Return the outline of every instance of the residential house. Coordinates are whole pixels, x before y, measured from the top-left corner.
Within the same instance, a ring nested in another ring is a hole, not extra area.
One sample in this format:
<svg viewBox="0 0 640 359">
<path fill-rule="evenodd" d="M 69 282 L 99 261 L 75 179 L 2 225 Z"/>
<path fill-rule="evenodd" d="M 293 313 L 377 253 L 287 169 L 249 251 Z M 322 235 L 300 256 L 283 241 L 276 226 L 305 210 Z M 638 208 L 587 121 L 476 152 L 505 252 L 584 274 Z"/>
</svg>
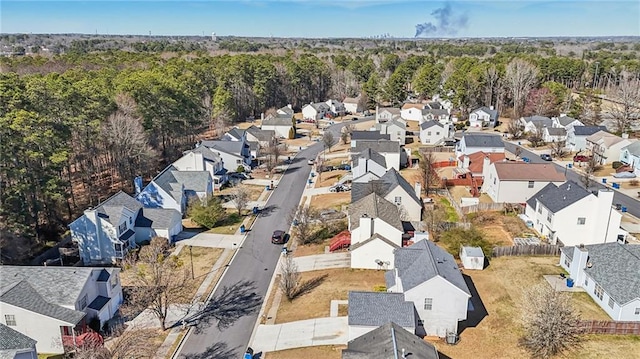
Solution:
<svg viewBox="0 0 640 359">
<path fill-rule="evenodd" d="M 274 135 L 278 138 L 293 139 L 295 135 L 294 121 L 292 116 L 286 115 L 276 114 L 278 115 L 269 115 L 262 120 L 261 129 L 266 131 L 270 130 L 274 131 Z"/>
<path fill-rule="evenodd" d="M 38 359 L 36 348 L 37 341 L 21 333 L 2 323 L 0 323 L 0 358 L 7 359 Z"/>
<path fill-rule="evenodd" d="M 485 166 L 488 168 L 489 165 L 495 162 L 504 161 L 506 157 L 504 153 L 487 153 L 481 151 L 466 155 L 461 155 L 458 159 L 457 167 L 462 170 L 467 170 L 460 173 L 469 173 L 475 178 L 483 178 L 485 171 Z"/>
<path fill-rule="evenodd" d="M 596 133 L 600 131 L 607 131 L 606 126 L 574 126 L 567 129 L 567 133 L 566 146 L 570 151 L 575 152 L 580 152 L 586 150 L 587 147 L 586 142 L 587 137 Z"/>
<path fill-rule="evenodd" d="M 351 196 L 351 203 L 356 202 L 372 193 L 375 193 L 397 206 L 400 211 L 400 218 L 405 221 L 420 221 L 422 212 L 422 202 L 420 196 L 416 191 L 401 174 L 392 168 L 379 178 L 366 183 L 360 183 L 358 182 L 352 183 Z"/>
<path fill-rule="evenodd" d="M 332 99 L 330 99 L 325 102 L 329 108 L 329 112 L 334 116 L 344 116 L 346 111 L 345 106 L 342 102 Z"/>
<path fill-rule="evenodd" d="M 358 96 L 354 98 L 350 97 L 346 97 L 343 101 L 344 107 L 346 112 L 351 114 L 362 113 L 365 109 L 362 104 L 362 95 L 358 95 Z"/>
<path fill-rule="evenodd" d="M 221 140 L 228 141 L 243 141 L 249 145 L 251 156 L 252 159 L 256 159 L 259 155 L 258 153 L 260 148 L 258 141 L 252 141 L 248 140 L 248 134 L 247 129 L 241 129 L 236 127 L 226 132 L 223 136 Z M 253 126 L 251 126 L 256 129 L 258 127 Z"/>
<path fill-rule="evenodd" d="M 560 266 L 567 271 L 577 287 L 581 287 L 614 321 L 640 321 L 640 246 L 617 243 L 605 243 L 588 245 L 566 246 L 561 248 Z"/>
<path fill-rule="evenodd" d="M 252 125 L 246 129 L 245 134 L 246 132 L 246 140 L 251 143 L 252 142 L 257 142 L 260 148 L 265 148 L 274 143 L 276 139 L 276 135 L 274 130 L 268 130 L 262 129 Z"/>
<path fill-rule="evenodd" d="M 276 110 L 277 114 L 290 116 L 289 117 L 289 118 L 293 118 L 295 112 L 294 111 L 291 104 L 287 104 L 287 105 L 283 107 Z"/>
<path fill-rule="evenodd" d="M 470 127 L 476 127 L 480 128 L 485 127 L 494 127 L 498 120 L 498 112 L 493 106 L 487 107 L 483 106 L 471 112 L 469 116 Z"/>
<path fill-rule="evenodd" d="M 420 124 L 420 132 L 419 136 L 422 144 L 433 145 L 438 145 L 444 142 L 445 139 L 449 137 L 448 126 L 442 124 L 433 120 L 425 121 Z"/>
<path fill-rule="evenodd" d="M 377 178 L 382 177 L 386 172 L 386 161 L 384 156 L 372 149 L 366 148 L 353 158 L 351 169 L 353 177 L 353 182 L 357 182 L 359 178 L 369 173 L 374 175 Z"/>
<path fill-rule="evenodd" d="M 388 292 L 403 293 L 405 300 L 413 302 L 419 318 L 417 331 L 418 335 L 446 337 L 448 333 L 458 333 L 458 322 L 467 319 L 468 302 L 472 296 L 453 256 L 427 239 L 423 239 L 408 247 L 396 249 L 394 253 L 394 268 L 385 274 L 385 279 Z"/>
<path fill-rule="evenodd" d="M 504 153 L 505 149 L 502 137 L 498 135 L 477 133 L 465 133 L 462 138 L 457 144 L 456 151 L 456 159 L 463 155 L 469 155 L 476 152 L 493 153 Z"/>
<path fill-rule="evenodd" d="M 614 242 L 618 240 L 619 235 L 625 236 L 625 231 L 620 229 L 621 213 L 614 209 L 613 204 L 614 192 L 609 190 L 600 190 L 595 194 L 585 189 L 573 181 L 569 181 L 561 185 L 550 183 L 529 199 L 526 207 L 525 214 L 531 221 L 538 232 L 549 239 L 550 243 L 568 246 L 583 244 L 593 244 Z"/>
<path fill-rule="evenodd" d="M 218 153 L 207 147 L 202 146 L 184 152 L 182 157 L 171 164 L 179 171 L 208 171 L 213 181 L 214 190 L 219 189 L 226 183 L 228 182 L 228 172 L 225 168 L 222 158 Z"/>
<path fill-rule="evenodd" d="M 376 117 L 375 119 L 376 123 L 383 123 L 391 120 L 396 119 L 401 117 L 401 110 L 398 108 L 378 108 L 376 112 Z"/>
<path fill-rule="evenodd" d="M 154 178 L 135 198 L 147 208 L 157 208 L 174 209 L 178 211 L 182 214 L 186 213 L 189 201 L 197 199 L 202 200 L 213 193 L 213 180 L 208 171 L 180 171 L 172 165 L 169 165 Z M 220 142 L 237 143 L 230 141 L 222 141 Z"/>
<path fill-rule="evenodd" d="M 101 325 L 113 317 L 121 305 L 123 298 L 119 277 L 120 268 L 111 268 L 16 266 L 0 266 L 0 276 L 2 283 L 0 290 L 0 312 L 3 316 L 4 324 L 36 341 L 37 352 L 55 354 L 64 353 L 63 344 L 73 343 L 73 339 L 84 332 L 89 321 L 94 317 L 100 320 Z"/>
<path fill-rule="evenodd" d="M 565 114 L 560 114 L 559 118 L 558 116 L 553 118 L 554 122 L 554 127 L 561 128 L 565 128 L 563 129 L 568 130 L 571 128 L 577 126 L 584 126 L 584 124 L 580 121 Z"/>
<path fill-rule="evenodd" d="M 482 192 L 487 194 L 495 203 L 525 203 L 549 183 L 553 183 L 560 185 L 566 181 L 565 175 L 557 171 L 556 166 L 552 164 L 542 163 L 532 163 L 504 161 L 491 163 L 486 170 L 482 187 Z"/>
<path fill-rule="evenodd" d="M 407 358 L 424 359 L 439 359 L 439 354 L 435 347 L 430 343 L 417 336 L 413 333 L 394 322 L 391 321 L 348 342 L 347 348 L 342 350 L 342 359 L 403 359 Z M 367 307 L 373 307 L 373 305 L 368 303 L 363 303 Z M 356 299 L 368 299 L 364 296 Z"/>
<path fill-rule="evenodd" d="M 519 125 L 522 126 L 524 133 L 534 133 L 546 127 L 554 127 L 554 121 L 550 118 L 543 116 L 534 115 L 529 117 L 523 117 L 518 120 Z"/>
<path fill-rule="evenodd" d="M 398 325 L 401 329 L 411 333 L 415 333 L 417 322 L 416 313 L 413 302 L 405 301 L 405 296 L 401 293 L 372 292 L 356 291 L 350 291 L 348 297 L 348 313 L 349 341 L 353 340 L 367 334 L 392 321 Z"/>
<path fill-rule="evenodd" d="M 399 170 L 407 164 L 407 154 L 397 141 L 385 140 L 358 140 L 356 146 L 351 149 L 352 154 L 357 154 L 361 153 L 367 149 L 371 149 L 384 156 L 387 167 L 387 169 L 396 168 L 394 169 Z"/>
<path fill-rule="evenodd" d="M 349 230 L 351 234 L 351 244 L 350 248 L 351 260 L 351 268 L 378 269 L 392 268 L 393 262 L 393 250 L 402 246 L 402 239 L 403 229 L 397 205 L 392 203 L 375 193 L 370 194 L 351 204 L 349 208 Z"/>
<path fill-rule="evenodd" d="M 393 119 L 383 123 L 376 124 L 375 129 L 383 134 L 389 135 L 391 140 L 398 141 L 403 146 L 406 142 L 406 122 L 399 118 L 397 119 Z"/>
<path fill-rule="evenodd" d="M 302 113 L 304 119 L 311 119 L 317 121 L 323 118 L 330 112 L 330 108 L 327 104 L 323 102 L 317 103 L 311 103 L 306 105 L 302 107 Z"/>
<path fill-rule="evenodd" d="M 69 225 L 72 240 L 78 245 L 80 257 L 85 265 L 94 264 L 111 264 L 124 257 L 130 249 L 136 247 L 139 242 L 147 239 L 151 236 L 160 236 L 172 239 L 182 231 L 181 213 L 174 209 L 158 209 L 143 208 L 141 203 L 125 193 L 120 191 L 94 208 L 85 209 L 84 214 Z"/>
<path fill-rule="evenodd" d="M 443 109 L 433 109 L 430 108 L 422 110 L 422 118 L 419 122 L 425 121 L 429 121 L 433 120 L 438 122 L 444 125 L 448 125 L 451 123 L 449 110 Z"/>
<path fill-rule="evenodd" d="M 640 141 L 636 141 L 626 146 L 621 149 L 620 161 L 627 165 L 632 167 L 635 174 L 640 176 Z"/>
<path fill-rule="evenodd" d="M 437 121 L 443 124 L 448 124 L 450 119 L 450 114 L 448 110 L 444 109 L 434 109 L 428 108 L 424 105 L 418 106 L 405 106 L 409 104 L 405 104 L 405 105 L 401 111 L 401 118 L 408 121 L 415 121 L 420 123 L 424 121 L 428 121 L 433 120 Z M 416 104 L 410 104 L 413 105 L 418 105 Z"/>
<path fill-rule="evenodd" d="M 566 140 L 566 135 L 567 133 L 565 129 L 560 127 L 544 127 L 542 134 L 543 141 L 547 143 L 552 143 L 557 142 L 564 143 Z"/>
<path fill-rule="evenodd" d="M 390 135 L 381 133 L 377 131 L 352 131 L 350 137 L 350 142 L 351 148 L 355 148 L 358 141 L 364 140 L 365 141 L 389 140 L 390 140 Z"/>
<path fill-rule="evenodd" d="M 629 139 L 627 134 L 623 134 L 623 137 L 618 136 L 604 131 L 600 131 L 591 135 L 586 138 L 586 149 L 591 152 L 592 155 L 595 162 L 601 165 L 604 165 L 620 159 L 622 148 L 627 146 L 636 141 L 636 139 Z"/>
<path fill-rule="evenodd" d="M 203 146 L 208 148 L 222 158 L 224 168 L 229 172 L 236 172 L 239 166 L 243 166 L 247 170 L 251 169 L 250 165 L 252 164 L 250 145 L 245 141 L 204 140 L 201 140 L 195 147 Z"/>
</svg>

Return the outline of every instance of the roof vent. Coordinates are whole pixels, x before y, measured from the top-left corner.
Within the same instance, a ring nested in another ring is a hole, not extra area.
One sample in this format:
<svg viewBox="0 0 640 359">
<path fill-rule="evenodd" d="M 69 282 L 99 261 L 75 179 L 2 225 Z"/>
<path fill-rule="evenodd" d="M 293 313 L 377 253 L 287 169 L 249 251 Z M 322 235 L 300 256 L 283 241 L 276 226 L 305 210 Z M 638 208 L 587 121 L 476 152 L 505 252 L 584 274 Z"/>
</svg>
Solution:
<svg viewBox="0 0 640 359">
<path fill-rule="evenodd" d="M 362 218 L 368 218 L 368 214 L 364 213 L 362 216 Z"/>
<path fill-rule="evenodd" d="M 566 200 L 566 196 L 567 195 L 563 196 L 563 200 Z"/>
<path fill-rule="evenodd" d="M 571 190 L 571 184 L 568 184 L 567 189 L 567 190 Z"/>
<path fill-rule="evenodd" d="M 586 266 L 588 267 L 586 268 L 592 268 L 593 264 L 590 262 L 588 262 Z"/>
</svg>

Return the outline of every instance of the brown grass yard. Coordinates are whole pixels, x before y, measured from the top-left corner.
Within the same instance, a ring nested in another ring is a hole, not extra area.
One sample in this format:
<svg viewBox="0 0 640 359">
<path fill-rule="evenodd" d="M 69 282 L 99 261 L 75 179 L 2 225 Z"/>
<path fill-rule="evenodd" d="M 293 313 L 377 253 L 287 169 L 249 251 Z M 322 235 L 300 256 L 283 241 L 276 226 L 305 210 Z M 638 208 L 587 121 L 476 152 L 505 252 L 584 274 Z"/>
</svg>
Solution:
<svg viewBox="0 0 640 359">
<path fill-rule="evenodd" d="M 329 171 L 320 173 L 316 173 L 316 175 L 314 178 L 315 184 L 315 188 L 332 186 L 337 183 L 339 179 L 348 172 L 344 170 L 335 170 L 333 171 Z"/>
<path fill-rule="evenodd" d="M 320 276 L 327 275 L 324 281 L 318 286 L 307 293 L 302 295 L 290 302 L 285 298 L 281 301 L 276 318 L 276 323 L 282 323 L 301 320 L 325 317 L 330 316 L 330 306 L 331 300 L 346 300 L 348 297 L 348 292 L 354 290 L 373 291 L 375 285 L 384 285 L 384 271 L 341 268 L 307 272 L 301 273 L 301 281 L 306 281 Z"/>
<path fill-rule="evenodd" d="M 330 193 L 320 195 L 316 195 L 312 197 L 310 205 L 312 208 L 321 209 L 328 209 L 332 208 L 337 210 L 341 210 L 341 206 L 350 204 L 351 198 L 351 191 L 344 192 Z"/>
<path fill-rule="evenodd" d="M 325 247 L 329 245 L 329 240 L 324 240 L 323 242 L 317 243 L 304 245 L 298 244 L 293 252 L 294 257 L 299 257 L 311 255 L 321 254 L 325 253 Z"/>
<path fill-rule="evenodd" d="M 266 353 L 264 359 L 298 359 L 302 358 L 309 359 L 340 359 L 342 355 L 342 349 L 346 348 L 346 346 L 315 346 L 313 347 L 299 348 Z"/>
<path fill-rule="evenodd" d="M 249 192 L 250 196 L 250 201 L 257 201 L 260 196 L 265 189 L 265 186 L 252 185 L 240 184 L 239 187 L 244 188 Z M 214 195 L 218 196 L 223 195 L 228 196 L 234 193 L 235 189 L 234 187 L 226 187 L 221 191 L 217 191 Z"/>
</svg>

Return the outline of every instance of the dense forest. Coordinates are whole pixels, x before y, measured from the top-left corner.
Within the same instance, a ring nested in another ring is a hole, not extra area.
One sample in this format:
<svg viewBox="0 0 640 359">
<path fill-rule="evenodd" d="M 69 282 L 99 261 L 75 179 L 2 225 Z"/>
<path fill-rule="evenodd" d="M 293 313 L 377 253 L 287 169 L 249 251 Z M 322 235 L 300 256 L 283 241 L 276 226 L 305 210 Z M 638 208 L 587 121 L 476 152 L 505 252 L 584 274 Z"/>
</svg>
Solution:
<svg viewBox="0 0 640 359">
<path fill-rule="evenodd" d="M 56 240 L 70 222 L 85 208 L 105 199 L 119 189 L 131 190 L 133 177 L 140 175 L 148 179 L 205 135 L 212 135 L 226 126 L 258 116 L 267 109 L 292 104 L 298 111 L 304 104 L 363 93 L 372 109 L 377 105 L 398 105 L 409 96 L 426 97 L 438 94 L 451 100 L 459 117 L 464 118 L 475 106 L 496 106 L 504 116 L 518 116 L 529 113 L 548 114 L 564 111 L 581 118 L 600 119 L 594 108 L 597 93 L 608 91 L 640 73 L 640 62 L 635 55 L 623 56 L 607 46 L 585 52 L 582 58 L 555 55 L 553 47 L 525 48 L 476 43 L 466 45 L 431 44 L 428 50 L 397 51 L 362 51 L 319 49 L 302 46 L 296 50 L 265 51 L 265 45 L 243 42 L 223 43 L 226 54 L 211 54 L 197 44 L 167 48 L 160 42 L 134 45 L 127 51 L 119 49 L 95 50 L 90 42 L 67 46 L 61 54 L 35 54 L 0 58 L 0 243 L 4 248 L 20 242 L 26 249 L 24 254 L 50 240 Z M 579 90 L 582 95 L 576 99 L 569 95 L 571 90 Z"/>
</svg>

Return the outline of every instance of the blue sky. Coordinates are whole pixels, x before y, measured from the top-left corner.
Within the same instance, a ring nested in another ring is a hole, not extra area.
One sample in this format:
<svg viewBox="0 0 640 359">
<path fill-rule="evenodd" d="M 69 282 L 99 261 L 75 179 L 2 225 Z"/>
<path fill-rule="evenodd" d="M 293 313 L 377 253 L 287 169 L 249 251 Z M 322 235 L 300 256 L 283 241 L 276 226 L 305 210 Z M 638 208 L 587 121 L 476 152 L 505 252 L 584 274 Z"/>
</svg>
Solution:
<svg viewBox="0 0 640 359">
<path fill-rule="evenodd" d="M 547 36 L 640 36 L 640 1 L 594 0 L 563 0 L 551 1 L 505 0 L 447 1 L 418 0 L 414 1 L 394 0 L 246 0 L 225 1 L 213 0 L 189 1 L 52 1 L 0 0 L 0 33 L 78 33 L 180 35 L 210 35 L 213 31 L 220 35 L 294 37 L 365 37 L 386 34 L 396 37 L 410 38 L 416 36 L 418 28 L 420 37 L 498 37 Z"/>
</svg>

